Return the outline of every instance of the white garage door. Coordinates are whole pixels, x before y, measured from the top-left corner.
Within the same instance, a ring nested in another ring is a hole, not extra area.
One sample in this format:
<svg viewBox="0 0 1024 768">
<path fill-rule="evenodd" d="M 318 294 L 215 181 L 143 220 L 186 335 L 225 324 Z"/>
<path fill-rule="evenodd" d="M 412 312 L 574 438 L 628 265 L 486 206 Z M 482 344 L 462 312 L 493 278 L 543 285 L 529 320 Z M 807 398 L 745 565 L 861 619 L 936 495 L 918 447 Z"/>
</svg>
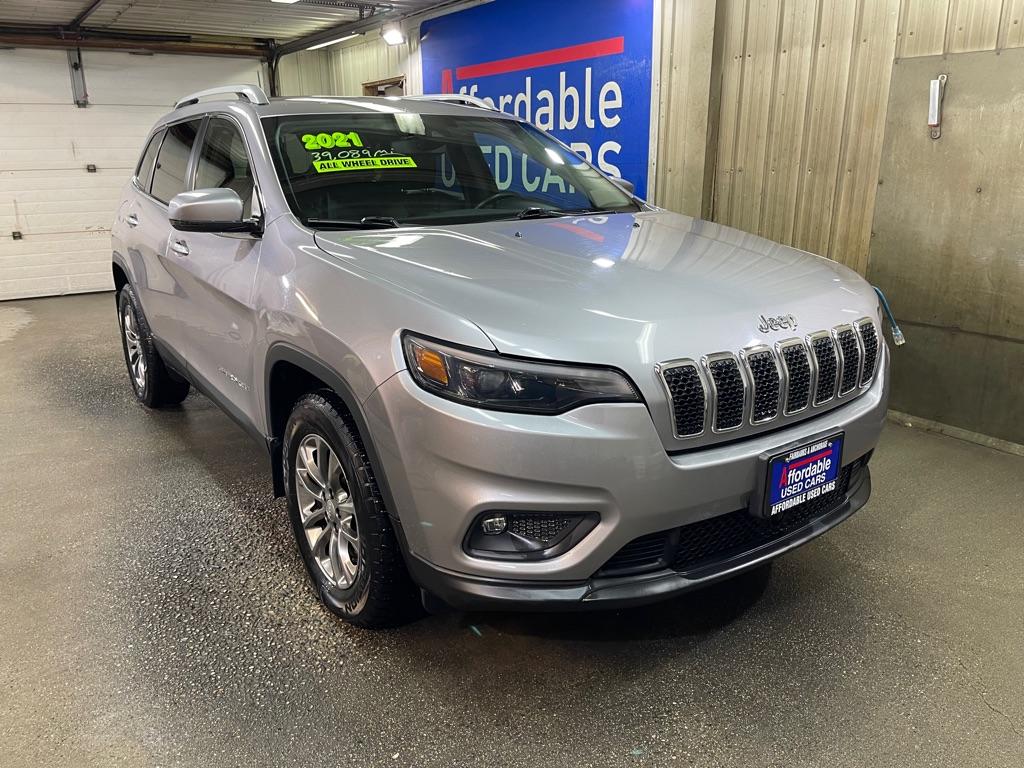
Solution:
<svg viewBox="0 0 1024 768">
<path fill-rule="evenodd" d="M 121 189 L 134 169 L 143 141 L 156 118 L 167 111 L 172 102 L 186 93 L 228 83 L 264 83 L 263 66 L 256 60 L 166 55 L 135 55 L 117 52 L 81 52 L 90 106 L 78 109 L 74 104 L 67 55 L 65 51 L 13 49 L 0 52 L 0 300 L 111 289 L 109 230 Z"/>
</svg>

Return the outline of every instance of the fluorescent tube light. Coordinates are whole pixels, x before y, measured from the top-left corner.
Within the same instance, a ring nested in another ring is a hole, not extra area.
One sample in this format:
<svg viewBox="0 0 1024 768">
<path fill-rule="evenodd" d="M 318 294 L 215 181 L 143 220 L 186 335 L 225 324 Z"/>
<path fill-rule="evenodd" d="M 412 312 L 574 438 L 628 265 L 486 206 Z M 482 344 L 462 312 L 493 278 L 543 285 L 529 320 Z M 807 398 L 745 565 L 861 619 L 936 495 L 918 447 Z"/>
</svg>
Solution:
<svg viewBox="0 0 1024 768">
<path fill-rule="evenodd" d="M 315 50 L 340 43 L 352 39 L 361 35 L 363 33 L 355 32 L 336 39 L 309 46 L 306 50 Z M 278 1 L 280 0 L 273 0 Z"/>
</svg>

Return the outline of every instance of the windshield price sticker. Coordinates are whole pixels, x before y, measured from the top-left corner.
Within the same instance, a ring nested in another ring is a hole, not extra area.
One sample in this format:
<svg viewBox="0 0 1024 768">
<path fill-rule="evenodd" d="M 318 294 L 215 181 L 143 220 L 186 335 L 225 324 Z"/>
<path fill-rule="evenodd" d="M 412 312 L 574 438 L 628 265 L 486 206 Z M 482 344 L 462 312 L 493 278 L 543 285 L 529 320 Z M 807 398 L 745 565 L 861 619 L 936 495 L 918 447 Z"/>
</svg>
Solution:
<svg viewBox="0 0 1024 768">
<path fill-rule="evenodd" d="M 329 133 L 323 132 L 315 134 L 310 133 L 301 135 L 301 140 L 307 150 L 314 151 L 325 149 L 359 147 L 364 146 L 360 136 L 355 132 L 338 132 Z"/>
<path fill-rule="evenodd" d="M 313 166 L 317 173 L 324 173 L 342 171 L 407 168 L 417 168 L 416 164 L 412 157 L 404 156 L 383 156 L 381 157 L 371 157 L 325 160 L 313 160 Z"/>
</svg>

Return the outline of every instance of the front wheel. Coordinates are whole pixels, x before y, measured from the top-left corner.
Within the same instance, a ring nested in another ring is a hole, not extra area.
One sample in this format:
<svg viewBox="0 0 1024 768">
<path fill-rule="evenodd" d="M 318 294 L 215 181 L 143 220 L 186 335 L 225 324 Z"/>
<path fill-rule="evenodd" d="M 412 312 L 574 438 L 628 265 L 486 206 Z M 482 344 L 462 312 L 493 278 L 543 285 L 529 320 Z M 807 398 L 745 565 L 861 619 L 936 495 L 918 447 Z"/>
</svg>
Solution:
<svg viewBox="0 0 1024 768">
<path fill-rule="evenodd" d="M 301 556 L 314 591 L 327 609 L 354 625 L 373 628 L 400 625 L 421 615 L 417 591 L 411 582 L 393 529 L 358 432 L 335 397 L 330 392 L 305 395 L 295 405 L 285 430 L 283 458 L 290 518 Z"/>
<path fill-rule="evenodd" d="M 190 386 L 186 381 L 174 377 L 166 368 L 155 347 L 148 324 L 139 308 L 137 298 L 131 285 L 124 285 L 118 296 L 118 314 L 124 357 L 134 394 L 141 403 L 151 408 L 181 404 L 189 392 Z"/>
</svg>

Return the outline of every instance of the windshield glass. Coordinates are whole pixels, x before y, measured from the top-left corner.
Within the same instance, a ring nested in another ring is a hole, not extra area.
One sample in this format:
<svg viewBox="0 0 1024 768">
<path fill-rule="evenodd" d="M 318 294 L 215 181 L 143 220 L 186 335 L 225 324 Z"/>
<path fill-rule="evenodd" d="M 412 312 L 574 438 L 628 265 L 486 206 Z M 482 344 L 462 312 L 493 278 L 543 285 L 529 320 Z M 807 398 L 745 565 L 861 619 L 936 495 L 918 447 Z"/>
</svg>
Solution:
<svg viewBox="0 0 1024 768">
<path fill-rule="evenodd" d="M 608 212 L 640 210 L 632 198 L 565 147 L 528 124 L 502 118 L 429 115 L 398 112 L 391 114 L 324 114 L 272 117 L 263 120 L 275 167 L 293 213 L 311 227 L 413 224 L 446 224 L 597 211 Z"/>
</svg>

